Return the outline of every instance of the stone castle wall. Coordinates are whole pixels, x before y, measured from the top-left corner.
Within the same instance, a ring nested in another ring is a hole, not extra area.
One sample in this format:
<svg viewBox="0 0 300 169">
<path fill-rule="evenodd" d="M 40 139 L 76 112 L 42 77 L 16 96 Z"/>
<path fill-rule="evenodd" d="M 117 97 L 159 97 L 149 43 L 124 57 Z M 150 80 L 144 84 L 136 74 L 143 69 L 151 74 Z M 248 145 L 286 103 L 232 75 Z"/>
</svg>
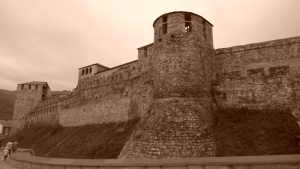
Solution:
<svg viewBox="0 0 300 169">
<path fill-rule="evenodd" d="M 59 124 L 63 126 L 77 126 L 89 124 L 97 124 L 105 122 L 114 122 L 125 121 L 132 118 L 144 115 L 148 110 L 152 102 L 152 79 L 149 67 L 143 68 L 143 73 L 140 73 L 140 68 L 139 64 L 144 65 L 149 65 L 149 59 L 145 59 L 145 61 L 135 61 L 101 72 L 85 78 L 81 78 L 75 92 L 68 96 L 61 98 L 50 97 L 40 102 L 37 107 L 27 118 L 28 123 L 32 125 L 38 124 L 49 125 L 54 125 Z M 147 54 L 151 55 L 151 50 L 149 50 Z"/>
<path fill-rule="evenodd" d="M 254 109 L 267 108 L 290 108 L 294 109 L 299 99 L 300 65 L 300 37 L 291 38 L 266 42 L 215 50 L 216 62 L 217 79 L 214 84 L 215 97 L 219 106 L 224 107 L 245 107 Z"/>
<path fill-rule="evenodd" d="M 214 93 L 214 98 L 217 102 L 218 106 L 225 107 L 272 108 L 284 107 L 298 110 L 298 106 L 297 102 L 300 94 L 300 63 L 300 37 L 285 39 L 220 49 L 215 49 L 216 64 L 215 62 L 216 78 L 213 83 Z M 103 72 L 98 73 L 91 77 L 82 79 L 76 88 L 80 93 L 60 98 L 51 97 L 38 103 L 36 110 L 32 113 L 28 119 L 32 123 L 51 124 L 60 124 L 64 126 L 75 126 L 93 123 L 98 123 L 116 121 L 125 121 L 132 117 L 145 115 L 153 101 L 153 81 L 152 77 L 153 51 L 154 46 L 151 44 L 138 49 L 138 61 L 134 61 Z M 28 105 L 25 98 L 30 98 L 40 94 L 32 90 L 33 94 L 28 93 L 27 90 L 21 92 L 16 103 L 22 102 L 26 110 L 31 110 L 32 102 L 28 100 Z M 18 106 L 16 110 L 19 109 L 24 110 L 24 108 Z M 171 65 L 163 64 L 167 68 Z M 178 62 L 189 62 L 188 60 L 183 61 Z M 145 54 L 145 47 L 147 51 Z"/>
<path fill-rule="evenodd" d="M 244 107 L 252 109 L 273 108 L 286 108 L 291 109 L 300 122 L 300 106 L 299 102 L 300 88 L 300 37 L 297 37 L 219 49 L 213 49 L 212 25 L 199 15 L 187 12 L 173 12 L 161 16 L 154 23 L 154 43 L 138 48 L 138 60 L 111 68 L 104 68 L 95 74 L 95 69 L 87 75 L 79 75 L 78 85 L 70 95 L 62 97 L 56 96 L 40 100 L 41 94 L 39 90 L 30 90 L 24 89 L 19 92 L 15 106 L 15 111 L 18 115 L 14 117 L 14 124 L 19 126 L 44 125 L 80 126 L 88 124 L 94 124 L 125 121 L 137 117 L 142 117 L 142 119 L 121 152 L 119 158 L 158 158 L 214 156 L 215 148 L 214 137 L 211 133 L 213 122 L 213 114 L 217 107 L 224 108 L 229 107 Z"/>
</svg>

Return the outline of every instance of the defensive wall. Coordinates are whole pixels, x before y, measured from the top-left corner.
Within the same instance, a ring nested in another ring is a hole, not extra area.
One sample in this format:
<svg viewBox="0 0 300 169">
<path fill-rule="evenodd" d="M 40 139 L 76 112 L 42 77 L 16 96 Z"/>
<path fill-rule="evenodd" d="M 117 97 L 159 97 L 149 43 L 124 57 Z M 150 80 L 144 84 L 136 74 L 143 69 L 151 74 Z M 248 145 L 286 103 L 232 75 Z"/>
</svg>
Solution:
<svg viewBox="0 0 300 169">
<path fill-rule="evenodd" d="M 213 83 L 214 93 L 214 97 L 218 106 L 229 107 L 268 108 L 285 107 L 298 111 L 299 107 L 298 103 L 300 86 L 300 37 L 291 38 L 271 41 L 227 48 L 217 49 L 215 51 L 216 62 L 215 66 L 216 72 L 216 78 Z M 39 103 L 29 117 L 30 121 L 34 124 L 39 122 L 43 124 L 60 124 L 64 126 L 73 126 L 99 122 L 99 123 L 111 121 L 126 121 L 129 117 L 145 114 L 152 101 L 152 94 L 151 57 L 151 52 L 148 45 L 148 55 L 144 57 L 144 47 L 138 49 L 138 56 L 139 60 L 131 62 L 127 64 L 98 73 L 93 76 L 86 78 L 80 80 L 78 86 L 70 96 L 66 96 L 62 98 L 56 97 L 49 97 Z M 30 96 L 26 93 L 26 97 Z"/>
<path fill-rule="evenodd" d="M 15 153 L 10 156 L 9 164 L 14 167 L 22 169 L 58 169 L 62 168 L 69 169 L 112 169 L 116 168 L 123 169 L 188 169 L 298 169 L 300 166 L 300 155 L 283 155 L 261 156 L 250 156 L 228 157 L 210 157 L 196 158 L 162 159 L 137 159 L 139 160 L 126 159 L 67 159 L 47 158 L 31 156 L 28 151 L 23 151 L 23 153 Z"/>
<path fill-rule="evenodd" d="M 215 50 L 216 62 L 216 76 L 217 78 L 213 85 L 214 97 L 219 107 L 246 107 L 251 109 L 274 108 L 284 108 L 293 110 L 293 114 L 299 118 L 299 84 L 300 78 L 299 74 L 300 66 L 300 37 L 293 37 L 295 38 L 290 38 L 258 43 Z"/>
<path fill-rule="evenodd" d="M 300 120 L 299 116 L 300 54 L 300 37 L 296 37 L 252 44 L 219 49 L 213 49 L 212 24 L 197 14 L 179 11 L 165 14 L 157 18 L 153 23 L 154 31 L 154 43 L 138 48 L 138 60 L 111 68 L 99 64 L 95 64 L 79 68 L 78 77 L 78 84 L 71 94 L 66 96 L 41 97 L 42 88 L 33 89 L 25 84 L 23 89 L 18 85 L 17 100 L 15 106 L 13 127 L 19 129 L 33 125 L 44 125 L 81 126 L 87 124 L 94 124 L 125 121 L 138 116 L 142 118 L 139 124 L 124 147 L 118 158 L 148 158 L 195 157 L 214 156 L 215 148 L 214 137 L 211 133 L 213 122 L 213 114 L 217 107 L 225 108 L 236 107 L 244 107 L 252 109 L 274 108 L 283 109 L 291 109 L 294 115 Z"/>
</svg>

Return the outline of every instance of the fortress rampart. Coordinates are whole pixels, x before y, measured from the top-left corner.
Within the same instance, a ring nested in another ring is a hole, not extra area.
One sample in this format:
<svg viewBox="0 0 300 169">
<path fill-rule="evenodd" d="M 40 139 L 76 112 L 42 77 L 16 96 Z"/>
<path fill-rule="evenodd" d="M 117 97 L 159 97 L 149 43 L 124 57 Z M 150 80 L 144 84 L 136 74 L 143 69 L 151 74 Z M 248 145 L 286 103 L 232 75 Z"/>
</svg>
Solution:
<svg viewBox="0 0 300 169">
<path fill-rule="evenodd" d="M 13 117 L 13 132 L 34 125 L 45 125 L 80 126 L 88 124 L 94 124 L 125 121 L 137 117 L 141 117 L 141 121 L 118 157 L 123 158 L 158 158 L 214 156 L 215 147 L 214 140 L 211 130 L 213 122 L 213 114 L 216 108 L 244 107 L 252 109 L 275 108 L 291 109 L 294 115 L 299 119 L 300 71 L 300 37 L 296 37 L 252 44 L 219 49 L 213 48 L 212 24 L 197 14 L 179 11 L 165 14 L 157 18 L 153 23 L 154 31 L 154 43 L 138 48 L 138 60 L 111 68 L 99 64 L 95 64 L 79 68 L 78 77 L 78 84 L 71 94 L 62 96 L 51 96 L 50 88 L 46 82 L 31 82 L 18 85 L 18 92 Z"/>
</svg>

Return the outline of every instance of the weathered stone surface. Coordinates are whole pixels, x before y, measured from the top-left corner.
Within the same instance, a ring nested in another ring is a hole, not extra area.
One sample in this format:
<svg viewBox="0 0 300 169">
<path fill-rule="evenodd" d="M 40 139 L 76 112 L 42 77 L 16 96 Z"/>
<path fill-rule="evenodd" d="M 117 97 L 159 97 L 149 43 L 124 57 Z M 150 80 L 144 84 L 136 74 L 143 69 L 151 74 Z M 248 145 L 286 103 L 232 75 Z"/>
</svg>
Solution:
<svg viewBox="0 0 300 169">
<path fill-rule="evenodd" d="M 213 115 L 216 105 L 222 108 L 229 107 L 244 107 L 252 109 L 273 108 L 290 109 L 300 125 L 300 37 L 296 37 L 227 48 L 219 49 L 213 49 L 212 25 L 199 15 L 187 12 L 173 12 L 158 17 L 154 24 L 154 43 L 138 48 L 138 60 L 111 68 L 96 64 L 80 68 L 78 76 L 78 84 L 72 94 L 64 96 L 46 97 L 42 98 L 44 89 L 40 86 L 36 87 L 26 85 L 22 88 L 18 85 L 18 93 L 13 116 L 13 130 L 17 130 L 34 125 L 49 125 L 76 126 L 108 122 L 126 121 L 137 116 L 143 118 L 120 154 L 119 158 L 169 158 L 214 156 L 215 147 L 214 138 L 210 131 L 213 121 Z"/>
<path fill-rule="evenodd" d="M 162 34 L 162 28 L 164 24 L 162 17 L 157 20 L 154 25 L 155 37 L 155 41 L 153 45 L 153 92 L 153 102 L 150 111 L 133 134 L 118 158 L 165 158 L 194 157 L 215 156 L 215 148 L 214 137 L 211 131 L 210 132 L 213 122 L 213 113 L 211 95 L 211 85 L 213 78 L 213 71 L 214 59 L 211 30 L 211 26 L 201 17 L 187 13 L 178 12 L 167 15 L 167 32 Z M 193 26 L 191 32 L 185 32 L 185 18 L 187 14 L 191 16 L 190 22 Z"/>
</svg>

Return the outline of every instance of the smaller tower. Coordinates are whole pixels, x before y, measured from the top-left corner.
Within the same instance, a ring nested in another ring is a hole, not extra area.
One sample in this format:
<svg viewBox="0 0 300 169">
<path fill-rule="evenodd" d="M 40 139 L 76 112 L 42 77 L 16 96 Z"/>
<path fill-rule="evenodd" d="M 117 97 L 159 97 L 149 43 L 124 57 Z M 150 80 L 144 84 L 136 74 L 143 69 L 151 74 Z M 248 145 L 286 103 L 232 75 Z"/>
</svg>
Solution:
<svg viewBox="0 0 300 169">
<path fill-rule="evenodd" d="M 28 114 L 35 109 L 39 101 L 46 99 L 46 98 L 51 96 L 51 90 L 48 85 L 47 82 L 40 82 L 35 81 L 26 83 L 20 84 L 18 84 L 17 91 L 17 97 L 15 102 L 14 107 L 12 122 L 12 129 L 11 133 L 14 133 L 24 128 L 25 126 L 25 118 L 27 114 Z"/>
<path fill-rule="evenodd" d="M 109 68 L 100 64 L 97 63 L 83 67 L 79 68 L 78 81 L 78 86 L 83 86 L 83 84 L 85 80 L 85 79 L 89 79 L 89 78 L 94 76 L 97 73 L 108 70 Z"/>
</svg>

